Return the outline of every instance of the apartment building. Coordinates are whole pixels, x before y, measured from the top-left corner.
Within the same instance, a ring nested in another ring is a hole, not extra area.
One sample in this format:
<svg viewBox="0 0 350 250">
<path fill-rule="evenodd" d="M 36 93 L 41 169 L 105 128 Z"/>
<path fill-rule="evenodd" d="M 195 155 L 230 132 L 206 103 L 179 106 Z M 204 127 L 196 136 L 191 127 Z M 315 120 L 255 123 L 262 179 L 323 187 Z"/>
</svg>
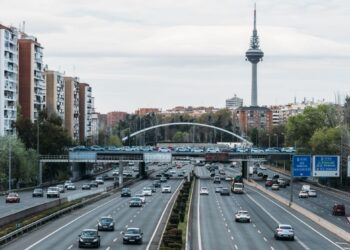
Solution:
<svg viewBox="0 0 350 250">
<path fill-rule="evenodd" d="M 249 128 L 265 129 L 269 131 L 272 129 L 272 110 L 266 107 L 252 106 L 250 107 L 241 107 L 237 109 L 237 115 L 241 129 L 246 134 Z"/>
<path fill-rule="evenodd" d="M 64 123 L 69 135 L 71 136 L 73 140 L 78 141 L 79 141 L 79 78 L 75 77 L 64 77 L 65 87 L 64 95 L 65 101 L 65 123 Z"/>
<path fill-rule="evenodd" d="M 21 107 L 21 112 L 24 117 L 29 119 L 33 122 L 37 119 L 39 112 L 45 108 L 46 104 L 46 85 L 44 77 L 43 50 L 43 48 L 36 38 L 28 35 L 22 32 L 19 39 L 18 38 L 19 55 L 19 103 Z"/>
<path fill-rule="evenodd" d="M 92 137 L 92 115 L 93 107 L 92 88 L 86 83 L 80 83 L 79 86 L 79 134 L 80 142 L 82 143 L 86 140 Z"/>
<path fill-rule="evenodd" d="M 107 118 L 107 127 L 110 128 L 114 127 L 118 122 L 126 120 L 127 114 L 126 112 L 114 111 L 113 112 L 109 112 L 106 114 Z"/>
<path fill-rule="evenodd" d="M 17 115 L 17 93 L 18 85 L 17 87 L 18 79 L 18 44 L 17 46 L 18 33 L 17 29 L 12 27 L 7 27 L 0 24 L 0 136 L 11 135 L 16 133 L 15 127 L 15 123 Z"/>
<path fill-rule="evenodd" d="M 64 122 L 65 118 L 65 86 L 64 74 L 57 71 L 50 70 L 46 70 L 45 72 L 46 86 L 46 106 L 48 114 L 56 114 L 61 117 L 63 122 Z"/>
</svg>

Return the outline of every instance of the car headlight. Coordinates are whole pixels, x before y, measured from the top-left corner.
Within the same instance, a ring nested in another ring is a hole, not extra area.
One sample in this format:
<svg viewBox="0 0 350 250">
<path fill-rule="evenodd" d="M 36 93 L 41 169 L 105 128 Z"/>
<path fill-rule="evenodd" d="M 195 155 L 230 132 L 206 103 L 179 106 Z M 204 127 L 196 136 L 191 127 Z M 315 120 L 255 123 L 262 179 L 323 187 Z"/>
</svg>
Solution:
<svg viewBox="0 0 350 250">
<path fill-rule="evenodd" d="M 84 242 L 84 239 L 83 238 L 79 238 L 80 243 L 81 242 Z"/>
<path fill-rule="evenodd" d="M 93 242 L 97 242 L 99 240 L 97 238 L 93 240 Z"/>
<path fill-rule="evenodd" d="M 98 226 L 101 227 L 103 225 L 100 223 L 98 223 Z"/>
<path fill-rule="evenodd" d="M 136 236 L 136 239 L 140 239 L 140 236 Z"/>
<path fill-rule="evenodd" d="M 122 237 L 127 240 L 128 240 L 128 237 L 126 236 Z"/>
<path fill-rule="evenodd" d="M 114 225 L 113 221 L 112 224 L 111 222 L 109 226 L 113 226 Z"/>
</svg>

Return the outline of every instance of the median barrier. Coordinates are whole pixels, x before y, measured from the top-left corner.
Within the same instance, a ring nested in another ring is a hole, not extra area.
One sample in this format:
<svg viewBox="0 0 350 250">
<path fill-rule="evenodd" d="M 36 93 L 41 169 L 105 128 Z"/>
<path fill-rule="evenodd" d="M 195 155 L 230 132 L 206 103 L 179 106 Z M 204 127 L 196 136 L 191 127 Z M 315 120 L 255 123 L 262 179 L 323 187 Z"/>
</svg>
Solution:
<svg viewBox="0 0 350 250">
<path fill-rule="evenodd" d="M 322 227 L 327 230 L 335 234 L 342 239 L 347 242 L 350 242 L 350 233 L 340 228 L 332 223 L 328 221 L 308 210 L 302 207 L 295 203 L 290 203 L 290 201 L 263 187 L 259 185 L 254 181 L 253 180 L 249 181 L 244 180 L 244 183 L 259 190 L 273 198 L 283 204 L 289 207 L 303 215 Z"/>
</svg>

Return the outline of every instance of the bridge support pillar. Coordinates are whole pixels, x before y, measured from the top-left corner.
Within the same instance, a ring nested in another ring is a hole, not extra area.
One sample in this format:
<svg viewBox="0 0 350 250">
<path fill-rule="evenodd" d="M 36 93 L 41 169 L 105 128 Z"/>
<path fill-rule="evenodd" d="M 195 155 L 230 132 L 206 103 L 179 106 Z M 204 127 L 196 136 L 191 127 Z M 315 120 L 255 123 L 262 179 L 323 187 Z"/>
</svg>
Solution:
<svg viewBox="0 0 350 250">
<path fill-rule="evenodd" d="M 248 163 L 247 161 L 243 161 L 241 162 L 242 168 L 242 177 L 246 179 L 247 179 L 248 173 Z"/>
<path fill-rule="evenodd" d="M 119 187 L 121 187 L 123 183 L 123 162 L 121 161 L 119 161 Z"/>
<path fill-rule="evenodd" d="M 144 162 L 139 162 L 139 170 L 140 178 L 141 176 L 144 180 L 145 179 L 147 178 L 147 174 L 145 168 L 145 162 L 143 161 Z"/>
<path fill-rule="evenodd" d="M 39 180 L 38 180 L 39 182 L 39 186 L 42 186 L 42 170 L 43 164 L 40 160 L 39 163 Z"/>
</svg>

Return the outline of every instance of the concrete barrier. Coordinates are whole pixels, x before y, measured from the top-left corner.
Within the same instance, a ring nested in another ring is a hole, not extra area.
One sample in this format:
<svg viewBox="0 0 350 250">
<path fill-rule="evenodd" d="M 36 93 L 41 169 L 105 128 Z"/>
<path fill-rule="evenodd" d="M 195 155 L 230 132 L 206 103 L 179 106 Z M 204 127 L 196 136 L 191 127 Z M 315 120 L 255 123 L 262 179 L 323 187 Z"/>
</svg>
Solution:
<svg viewBox="0 0 350 250">
<path fill-rule="evenodd" d="M 22 210 L 4 217 L 1 217 L 0 220 L 0 227 L 4 226 L 5 225 L 22 219 L 26 217 L 42 211 L 48 209 L 52 208 L 64 203 L 68 199 L 64 198 L 60 198 L 62 199 L 56 199 L 52 201 L 42 204 L 26 209 Z"/>
<path fill-rule="evenodd" d="M 249 181 L 243 180 L 246 184 L 259 190 L 285 205 L 300 213 L 311 220 L 325 229 L 335 234 L 342 239 L 347 242 L 350 242 L 350 233 L 342 229 L 312 212 L 302 207 L 295 203 L 290 203 L 290 201 L 263 187 L 259 185 L 255 182 L 253 180 L 248 182 Z"/>
</svg>

